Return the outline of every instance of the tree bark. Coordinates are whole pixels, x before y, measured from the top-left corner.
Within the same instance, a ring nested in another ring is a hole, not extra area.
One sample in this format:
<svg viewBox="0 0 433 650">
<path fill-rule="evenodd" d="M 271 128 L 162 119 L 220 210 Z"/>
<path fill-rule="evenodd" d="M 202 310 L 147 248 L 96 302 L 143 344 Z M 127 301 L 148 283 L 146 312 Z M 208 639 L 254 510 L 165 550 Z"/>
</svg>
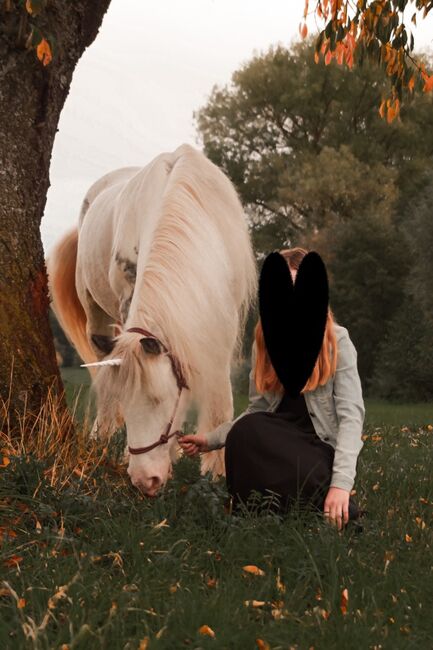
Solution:
<svg viewBox="0 0 433 650">
<path fill-rule="evenodd" d="M 30 17 L 26 9 L 15 0 L 0 0 L 0 401 L 8 403 L 12 424 L 24 409 L 38 413 L 52 385 L 60 394 L 62 389 L 48 317 L 49 304 L 46 273 L 40 229 L 49 183 L 49 169 L 53 144 L 61 111 L 68 93 L 74 69 L 85 48 L 92 43 L 97 34 L 110 0 L 51 0 L 37 16 Z M 34 21 L 44 34 L 55 36 L 56 49 L 53 60 L 46 67 L 39 61 L 34 50 L 24 47 L 30 19 Z"/>
</svg>

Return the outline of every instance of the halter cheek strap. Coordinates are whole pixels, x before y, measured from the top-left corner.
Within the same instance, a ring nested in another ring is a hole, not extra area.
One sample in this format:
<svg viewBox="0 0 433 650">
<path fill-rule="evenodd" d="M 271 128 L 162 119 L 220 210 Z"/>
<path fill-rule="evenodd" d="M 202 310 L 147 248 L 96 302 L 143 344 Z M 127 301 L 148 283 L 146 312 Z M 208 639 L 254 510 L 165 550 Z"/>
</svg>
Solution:
<svg viewBox="0 0 433 650">
<path fill-rule="evenodd" d="M 128 446 L 129 453 L 133 455 L 138 455 L 146 453 L 159 446 L 167 443 L 170 438 L 181 435 L 180 429 L 170 433 L 183 389 L 189 389 L 179 360 L 167 350 L 166 346 L 154 335 L 150 332 L 139 327 L 133 327 L 126 330 L 127 332 L 138 333 L 147 338 L 152 338 L 158 341 L 165 351 L 166 351 L 171 363 L 173 372 L 175 376 L 178 388 L 178 394 L 172 416 L 164 432 L 156 442 L 145 447 L 136 448 Z"/>
</svg>

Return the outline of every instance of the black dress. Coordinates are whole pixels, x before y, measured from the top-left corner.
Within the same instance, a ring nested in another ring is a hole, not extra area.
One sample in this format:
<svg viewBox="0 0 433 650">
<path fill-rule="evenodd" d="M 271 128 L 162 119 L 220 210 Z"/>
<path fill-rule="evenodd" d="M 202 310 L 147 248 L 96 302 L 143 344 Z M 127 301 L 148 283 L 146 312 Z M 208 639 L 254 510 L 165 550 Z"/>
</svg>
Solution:
<svg viewBox="0 0 433 650">
<path fill-rule="evenodd" d="M 264 495 L 273 493 L 279 496 L 279 509 L 285 511 L 296 502 L 301 506 L 310 506 L 323 512 L 324 501 L 331 481 L 334 452 L 333 447 L 321 440 L 316 433 L 303 395 L 293 398 L 286 393 L 275 412 L 266 412 L 262 411 L 248 414 L 239 419 L 232 427 L 227 436 L 225 450 L 226 477 L 228 490 L 233 499 L 234 506 L 239 505 L 239 500 L 245 503 L 253 490 Z M 357 518 L 359 510 L 351 498 L 349 504 L 349 519 Z"/>
</svg>

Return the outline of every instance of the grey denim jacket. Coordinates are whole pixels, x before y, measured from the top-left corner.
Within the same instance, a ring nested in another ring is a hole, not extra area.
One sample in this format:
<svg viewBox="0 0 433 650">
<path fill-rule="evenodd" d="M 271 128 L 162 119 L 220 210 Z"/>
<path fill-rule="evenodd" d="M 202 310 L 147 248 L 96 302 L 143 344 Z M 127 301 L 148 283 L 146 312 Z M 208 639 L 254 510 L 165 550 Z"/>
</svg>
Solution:
<svg viewBox="0 0 433 650">
<path fill-rule="evenodd" d="M 334 323 L 335 332 L 337 340 L 337 365 L 335 374 L 323 386 L 319 386 L 313 391 L 304 392 L 306 404 L 316 432 L 320 439 L 333 447 L 335 452 L 330 486 L 344 489 L 348 491 L 352 489 L 355 479 L 358 456 L 363 445 L 362 434 L 365 412 L 361 383 L 357 367 L 357 353 L 346 328 Z M 249 403 L 247 409 L 232 421 L 224 422 L 212 431 L 205 434 L 210 449 L 217 449 L 223 447 L 227 436 L 234 423 L 245 415 L 259 411 L 274 412 L 283 398 L 281 394 L 269 392 L 262 394 L 257 392 L 253 375 L 256 358 L 255 342 L 252 344 L 251 369 L 249 377 Z"/>
</svg>

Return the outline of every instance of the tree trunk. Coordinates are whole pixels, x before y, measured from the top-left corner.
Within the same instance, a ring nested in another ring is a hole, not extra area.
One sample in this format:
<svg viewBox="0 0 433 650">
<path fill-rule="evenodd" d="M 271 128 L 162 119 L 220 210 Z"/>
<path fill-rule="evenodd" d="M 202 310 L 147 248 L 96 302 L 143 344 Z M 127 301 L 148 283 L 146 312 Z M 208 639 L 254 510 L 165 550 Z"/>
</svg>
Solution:
<svg viewBox="0 0 433 650">
<path fill-rule="evenodd" d="M 84 50 L 95 38 L 110 0 L 52 0 L 36 15 L 30 15 L 18 0 L 0 0 L 0 402 L 8 402 L 13 424 L 24 409 L 38 413 L 52 385 L 60 394 L 62 389 L 48 317 L 49 304 L 46 273 L 40 229 L 49 183 L 49 169 L 52 149 L 61 111 L 68 93 L 74 69 Z M 53 61 L 44 67 L 38 59 L 35 50 L 26 48 L 25 43 L 30 31 L 30 20 L 45 34 L 54 36 L 56 47 Z"/>
</svg>

